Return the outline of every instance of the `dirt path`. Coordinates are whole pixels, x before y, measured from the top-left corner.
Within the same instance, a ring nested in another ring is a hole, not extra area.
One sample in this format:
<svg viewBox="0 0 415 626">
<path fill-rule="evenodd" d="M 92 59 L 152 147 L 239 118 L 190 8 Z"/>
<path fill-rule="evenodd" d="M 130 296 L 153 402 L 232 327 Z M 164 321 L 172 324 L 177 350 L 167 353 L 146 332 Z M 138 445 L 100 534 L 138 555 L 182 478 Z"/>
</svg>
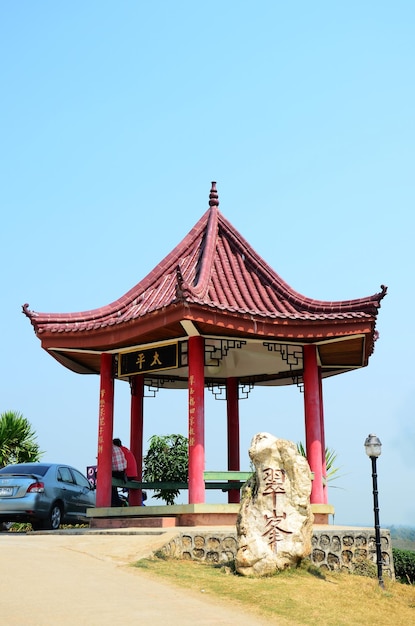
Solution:
<svg viewBox="0 0 415 626">
<path fill-rule="evenodd" d="M 172 531 L 161 534 L 140 535 L 134 534 L 39 534 L 35 533 L 23 534 L 0 533 L 1 580 L 0 585 L 1 609 L 1 623 L 7 626 L 109 626 L 136 624 L 172 626 L 265 626 L 268 622 L 260 620 L 215 598 L 210 598 L 194 592 L 186 591 L 148 577 L 141 571 L 127 565 L 132 562 L 146 556 L 167 542 Z"/>
</svg>

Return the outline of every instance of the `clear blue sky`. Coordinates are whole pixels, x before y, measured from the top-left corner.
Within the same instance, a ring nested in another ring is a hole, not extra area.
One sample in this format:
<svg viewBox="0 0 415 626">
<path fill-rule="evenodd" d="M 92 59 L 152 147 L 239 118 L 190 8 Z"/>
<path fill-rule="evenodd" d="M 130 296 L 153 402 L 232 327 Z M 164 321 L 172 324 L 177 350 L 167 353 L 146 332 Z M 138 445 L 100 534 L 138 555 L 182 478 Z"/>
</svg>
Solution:
<svg viewBox="0 0 415 626">
<path fill-rule="evenodd" d="M 186 235 L 207 208 L 210 181 L 217 180 L 221 212 L 285 281 L 305 296 L 328 300 L 356 298 L 376 293 L 383 283 L 390 289 L 378 316 L 379 339 L 368 368 L 327 380 L 324 384 L 326 443 L 337 452 L 342 475 L 330 491 L 330 502 L 336 506 L 336 523 L 373 523 L 370 462 L 364 452 L 364 439 L 373 431 L 384 445 L 378 465 L 381 524 L 415 524 L 414 325 L 414 116 L 415 6 L 412 1 L 286 2 L 279 1 L 141 2 L 137 1 L 35 2 L 23 1 L 0 5 L 1 127 L 0 172 L 2 299 L 1 411 L 20 410 L 33 424 L 46 459 L 70 462 L 82 469 L 96 460 L 99 378 L 72 374 L 44 352 L 20 306 L 27 301 L 33 311 L 68 312 L 96 308 L 115 300 L 137 283 Z M 247 452 L 252 436 L 261 430 L 296 442 L 304 439 L 303 397 L 296 388 L 255 390 L 241 404 L 242 469 L 250 468 Z M 163 391 L 145 402 L 145 441 L 153 434 L 186 433 L 186 393 Z M 214 400 L 206 393 L 206 469 L 226 468 L 225 403 Z M 129 404 L 127 384 L 116 384 L 115 434 L 129 443 Z"/>
</svg>

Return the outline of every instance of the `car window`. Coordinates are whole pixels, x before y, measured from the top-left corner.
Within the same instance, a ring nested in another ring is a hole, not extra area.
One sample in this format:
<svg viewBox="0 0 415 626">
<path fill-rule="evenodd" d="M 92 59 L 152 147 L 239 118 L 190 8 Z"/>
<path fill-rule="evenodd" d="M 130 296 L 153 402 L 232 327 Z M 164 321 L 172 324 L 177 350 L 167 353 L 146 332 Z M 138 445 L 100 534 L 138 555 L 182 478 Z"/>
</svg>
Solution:
<svg viewBox="0 0 415 626">
<path fill-rule="evenodd" d="M 30 464 L 19 464 L 9 465 L 0 469 L 0 473 L 11 473 L 23 475 L 34 474 L 41 476 L 44 476 L 51 465 L 40 464 L 36 463 Z"/>
<path fill-rule="evenodd" d="M 85 487 L 89 489 L 91 488 L 91 484 L 89 482 L 86 477 L 85 477 L 78 471 L 72 468 L 72 473 L 75 479 L 76 484 L 82 487 Z"/>
<path fill-rule="evenodd" d="M 58 481 L 62 482 L 71 483 L 73 484 L 74 482 L 71 472 L 68 467 L 59 467 L 57 477 L 58 477 Z"/>
</svg>

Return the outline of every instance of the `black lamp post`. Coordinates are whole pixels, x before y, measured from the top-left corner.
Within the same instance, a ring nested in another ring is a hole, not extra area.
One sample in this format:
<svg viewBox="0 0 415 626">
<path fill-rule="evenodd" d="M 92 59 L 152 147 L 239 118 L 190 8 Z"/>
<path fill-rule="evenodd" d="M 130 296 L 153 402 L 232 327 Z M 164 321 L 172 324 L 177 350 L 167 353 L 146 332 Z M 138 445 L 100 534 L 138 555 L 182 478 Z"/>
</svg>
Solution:
<svg viewBox="0 0 415 626">
<path fill-rule="evenodd" d="M 379 585 L 383 590 L 384 584 L 382 576 L 382 562 L 381 545 L 379 519 L 378 493 L 377 480 L 377 470 L 376 466 L 377 460 L 381 453 L 381 443 L 378 437 L 373 434 L 369 434 L 365 441 L 365 448 L 366 454 L 370 457 L 372 465 L 373 496 L 374 504 L 375 537 L 376 545 L 377 576 L 378 576 Z"/>
</svg>

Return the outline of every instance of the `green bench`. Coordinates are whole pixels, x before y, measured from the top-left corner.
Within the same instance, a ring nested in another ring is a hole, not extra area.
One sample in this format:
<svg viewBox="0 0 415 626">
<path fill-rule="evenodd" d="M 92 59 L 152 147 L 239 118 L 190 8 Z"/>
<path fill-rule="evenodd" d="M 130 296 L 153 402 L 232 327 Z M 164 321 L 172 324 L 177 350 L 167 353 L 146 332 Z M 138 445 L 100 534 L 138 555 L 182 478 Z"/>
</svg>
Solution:
<svg viewBox="0 0 415 626">
<path fill-rule="evenodd" d="M 227 471 L 205 471 L 204 473 L 205 489 L 219 489 L 223 491 L 236 490 L 240 490 L 245 482 L 252 476 L 252 472 L 247 472 L 232 470 Z"/>
<path fill-rule="evenodd" d="M 215 489 L 224 491 L 235 490 L 239 490 L 252 474 L 252 472 L 230 471 L 204 471 L 205 489 Z M 183 490 L 188 489 L 188 482 L 154 482 L 129 480 L 125 481 L 122 479 L 112 478 L 112 486 L 130 489 L 153 490 Z"/>
</svg>

